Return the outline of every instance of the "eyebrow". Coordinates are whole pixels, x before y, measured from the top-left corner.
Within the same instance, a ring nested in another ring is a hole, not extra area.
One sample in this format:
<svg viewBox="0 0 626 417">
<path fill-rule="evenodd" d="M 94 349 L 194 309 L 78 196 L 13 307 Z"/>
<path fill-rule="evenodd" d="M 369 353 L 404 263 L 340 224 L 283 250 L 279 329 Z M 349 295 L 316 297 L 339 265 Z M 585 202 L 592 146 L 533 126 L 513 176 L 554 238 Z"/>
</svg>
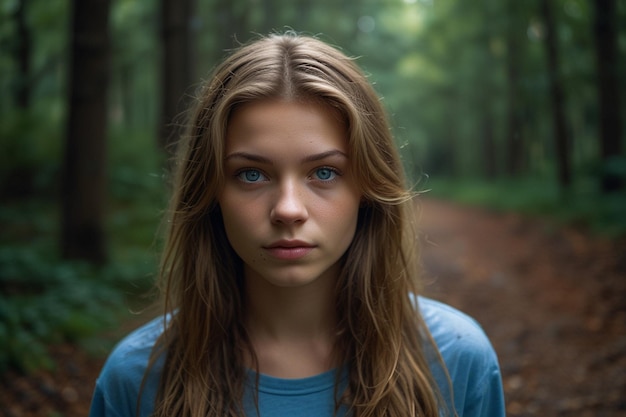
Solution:
<svg viewBox="0 0 626 417">
<path fill-rule="evenodd" d="M 263 163 L 268 164 L 272 164 L 272 160 L 263 156 L 251 153 L 245 152 L 235 152 L 228 155 L 223 159 L 226 161 L 236 158 L 240 158 L 255 162 Z M 330 157 L 339 156 L 347 159 L 349 157 L 344 152 L 335 149 L 327 151 L 321 153 L 309 155 L 302 159 L 301 163 L 313 162 L 325 159 Z"/>
</svg>

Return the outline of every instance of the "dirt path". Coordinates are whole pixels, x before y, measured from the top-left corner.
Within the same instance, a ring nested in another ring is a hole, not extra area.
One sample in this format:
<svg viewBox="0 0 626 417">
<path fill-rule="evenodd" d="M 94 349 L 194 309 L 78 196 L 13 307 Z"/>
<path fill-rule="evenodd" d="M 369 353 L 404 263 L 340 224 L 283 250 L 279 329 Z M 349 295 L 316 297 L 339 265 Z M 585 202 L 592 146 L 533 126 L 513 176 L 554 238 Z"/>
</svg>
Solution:
<svg viewBox="0 0 626 417">
<path fill-rule="evenodd" d="M 626 242 L 618 243 L 592 239 L 574 231 L 557 230 L 539 221 L 459 207 L 448 203 L 428 200 L 423 203 L 422 221 L 425 239 L 423 258 L 428 280 L 427 295 L 442 300 L 467 312 L 480 322 L 491 339 L 499 356 L 503 372 L 509 416 L 599 416 L 614 417 L 626 415 Z M 87 414 L 93 384 L 103 360 L 86 354 L 72 345 L 54 349 L 60 367 L 54 372 L 42 372 L 28 378 L 9 373 L 0 380 L 0 416 L 14 417 L 83 416 Z"/>
<path fill-rule="evenodd" d="M 502 215 L 474 209 L 462 208 L 444 202 L 426 201 L 423 207 L 422 226 L 426 235 L 423 259 L 430 283 L 427 293 L 467 312 L 480 322 L 491 339 L 499 356 L 503 373 L 509 416 L 626 416 L 626 245 L 591 239 L 578 232 L 552 229 L 548 224 L 514 215 Z"/>
</svg>

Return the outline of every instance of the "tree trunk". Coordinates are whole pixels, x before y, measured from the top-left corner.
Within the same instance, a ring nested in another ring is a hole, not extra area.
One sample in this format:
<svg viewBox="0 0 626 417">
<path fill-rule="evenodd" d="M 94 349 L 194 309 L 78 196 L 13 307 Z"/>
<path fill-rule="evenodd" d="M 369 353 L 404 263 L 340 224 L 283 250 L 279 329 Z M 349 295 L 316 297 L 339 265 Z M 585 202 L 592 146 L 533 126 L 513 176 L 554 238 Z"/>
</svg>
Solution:
<svg viewBox="0 0 626 417">
<path fill-rule="evenodd" d="M 603 165 L 603 171 L 601 181 L 602 192 L 613 192 L 624 188 L 624 179 L 609 168 L 610 161 L 622 154 L 622 126 L 620 118 L 621 106 L 619 93 L 618 56 L 616 18 L 616 0 L 594 0 L 595 16 L 594 29 L 596 48 L 596 57 L 599 112 L 599 134 L 601 154 Z"/>
<path fill-rule="evenodd" d="M 105 168 L 107 95 L 109 64 L 109 40 L 108 25 L 110 4 L 108 0 L 73 0 L 72 5 L 72 19 L 71 62 L 69 72 L 69 114 L 67 126 L 62 189 L 62 212 L 61 251 L 64 258 L 85 260 L 100 263 L 106 260 L 105 238 L 103 228 L 105 207 Z"/>
<path fill-rule="evenodd" d="M 263 22 L 259 28 L 261 35 L 265 36 L 276 31 L 280 31 L 282 29 L 280 27 L 276 27 L 277 17 L 276 19 L 277 12 L 277 8 L 274 0 L 262 0 L 263 16 Z"/>
<path fill-rule="evenodd" d="M 192 56 L 193 44 L 190 29 L 190 24 L 193 6 L 192 0 L 161 0 L 161 29 L 162 53 L 162 77 L 161 86 L 162 90 L 160 128 L 159 140 L 162 148 L 171 152 L 184 128 L 184 120 L 182 120 L 182 113 L 188 106 L 190 102 L 190 88 L 192 84 L 193 62 Z"/>
<path fill-rule="evenodd" d="M 546 44 L 546 53 L 548 68 L 548 74 L 552 112 L 553 131 L 557 161 L 558 179 L 560 185 L 562 189 L 568 188 L 571 183 L 570 143 L 567 131 L 564 108 L 564 97 L 562 84 L 558 71 L 559 62 L 558 41 L 555 20 L 551 4 L 551 0 L 542 0 L 541 5 L 546 34 L 545 40 Z"/>
<path fill-rule="evenodd" d="M 521 33 L 526 33 L 522 30 L 521 32 L 517 21 L 519 10 L 518 0 L 508 0 L 508 5 L 507 10 L 509 23 L 506 36 L 507 47 L 506 66 L 507 88 L 507 142 L 506 167 L 505 171 L 509 176 L 514 177 L 518 176 L 522 173 L 524 165 L 524 150 L 522 111 L 519 76 L 520 62 L 520 48 L 521 42 L 519 38 Z"/>
<path fill-rule="evenodd" d="M 27 0 L 20 0 L 15 11 L 15 18 L 17 29 L 17 38 L 18 44 L 16 48 L 15 55 L 19 70 L 19 76 L 15 92 L 15 101 L 18 107 L 22 109 L 26 109 L 30 106 L 31 86 L 30 74 L 31 64 L 31 58 L 32 44 L 30 32 L 27 26 L 26 19 Z"/>
<path fill-rule="evenodd" d="M 496 152 L 496 147 L 493 126 L 494 122 L 490 106 L 486 105 L 482 110 L 482 129 L 483 139 L 482 143 L 483 149 L 482 155 L 483 169 L 483 174 L 487 180 L 495 180 L 497 175 Z"/>
<path fill-rule="evenodd" d="M 488 180 L 495 180 L 498 174 L 496 141 L 494 125 L 495 121 L 493 103 L 496 94 L 494 94 L 495 89 L 494 82 L 492 77 L 483 77 L 481 88 L 481 95 L 480 100 L 486 100 L 480 110 L 480 118 L 482 138 L 482 152 L 478 160 L 482 167 L 482 175 Z M 484 57 L 486 68 L 497 68 L 497 63 L 490 49 L 491 40 L 496 30 L 487 24 L 480 32 L 480 50 Z M 483 9 L 484 19 L 488 21 L 493 19 L 493 14 L 489 8 Z"/>
<path fill-rule="evenodd" d="M 216 44 L 217 62 L 223 61 L 224 54 L 243 43 L 247 42 L 251 36 L 256 37 L 253 33 L 244 31 L 248 28 L 249 17 L 248 15 L 250 7 L 248 6 L 241 7 L 241 5 L 233 3 L 232 0 L 217 0 L 213 2 L 215 21 L 215 28 L 213 34 L 217 40 Z"/>
</svg>

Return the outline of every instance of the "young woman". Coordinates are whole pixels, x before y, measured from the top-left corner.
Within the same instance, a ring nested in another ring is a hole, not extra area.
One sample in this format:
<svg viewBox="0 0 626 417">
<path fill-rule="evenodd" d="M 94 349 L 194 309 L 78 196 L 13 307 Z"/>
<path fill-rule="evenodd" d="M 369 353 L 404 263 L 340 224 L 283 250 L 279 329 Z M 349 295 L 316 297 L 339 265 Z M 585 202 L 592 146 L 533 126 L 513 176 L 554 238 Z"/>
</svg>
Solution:
<svg viewBox="0 0 626 417">
<path fill-rule="evenodd" d="M 127 336 L 111 354 L 98 380 L 91 407 L 91 416 L 398 416 L 504 416 L 504 406 L 500 374 L 496 356 L 486 336 L 473 320 L 446 305 L 418 296 L 419 290 L 412 193 L 405 188 L 402 166 L 378 97 L 354 62 L 335 49 L 316 39 L 291 34 L 268 36 L 238 50 L 219 66 L 199 98 L 185 142 L 181 146 L 168 222 L 169 230 L 161 268 L 165 314 Z"/>
</svg>

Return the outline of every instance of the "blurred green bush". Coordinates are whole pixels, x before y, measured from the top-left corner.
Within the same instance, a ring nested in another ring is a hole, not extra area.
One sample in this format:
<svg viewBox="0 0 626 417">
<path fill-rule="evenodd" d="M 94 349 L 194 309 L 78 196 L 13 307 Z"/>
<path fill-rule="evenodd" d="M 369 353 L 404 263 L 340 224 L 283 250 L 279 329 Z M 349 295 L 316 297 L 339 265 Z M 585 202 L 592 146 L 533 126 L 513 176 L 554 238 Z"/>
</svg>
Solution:
<svg viewBox="0 0 626 417">
<path fill-rule="evenodd" d="M 78 342 L 114 325 L 127 305 L 127 298 L 147 290 L 152 278 L 153 265 L 147 262 L 139 262 L 132 264 L 112 264 L 99 268 L 83 262 L 61 261 L 30 247 L 0 246 L 0 345 L 4 347 L 0 352 L 0 372 L 10 367 L 26 371 L 55 366 L 47 351 L 47 345 L 66 342 Z"/>
<path fill-rule="evenodd" d="M 163 169 L 163 155 L 156 147 L 156 141 L 150 132 L 114 131 L 110 133 L 106 221 L 105 226 L 109 259 L 105 265 L 97 266 L 83 262 L 64 260 L 59 256 L 59 198 L 61 157 L 59 128 L 53 128 L 47 133 L 25 113 L 16 112 L 11 122 L 0 126 L 0 200 L 0 222 L 3 226 L 0 235 L 0 367 L 0 373 L 10 368 L 27 372 L 55 366 L 47 346 L 67 342 L 93 346 L 93 339 L 107 329 L 115 329 L 121 320 L 129 317 L 129 310 L 140 309 L 150 302 L 149 294 L 155 275 L 159 241 L 157 233 L 167 197 Z"/>
<path fill-rule="evenodd" d="M 546 178 L 528 177 L 517 179 L 503 179 L 492 181 L 477 179 L 467 179 L 429 178 L 423 188 L 427 189 L 425 197 L 445 198 L 469 205 L 485 207 L 500 211 L 512 211 L 548 219 L 557 225 L 568 225 L 582 228 L 592 233 L 612 238 L 626 237 L 626 192 L 601 193 L 595 169 L 587 175 L 581 175 L 569 189 L 561 190 L 555 181 Z M 610 169 L 622 177 L 626 184 L 626 170 L 617 162 Z"/>
</svg>

